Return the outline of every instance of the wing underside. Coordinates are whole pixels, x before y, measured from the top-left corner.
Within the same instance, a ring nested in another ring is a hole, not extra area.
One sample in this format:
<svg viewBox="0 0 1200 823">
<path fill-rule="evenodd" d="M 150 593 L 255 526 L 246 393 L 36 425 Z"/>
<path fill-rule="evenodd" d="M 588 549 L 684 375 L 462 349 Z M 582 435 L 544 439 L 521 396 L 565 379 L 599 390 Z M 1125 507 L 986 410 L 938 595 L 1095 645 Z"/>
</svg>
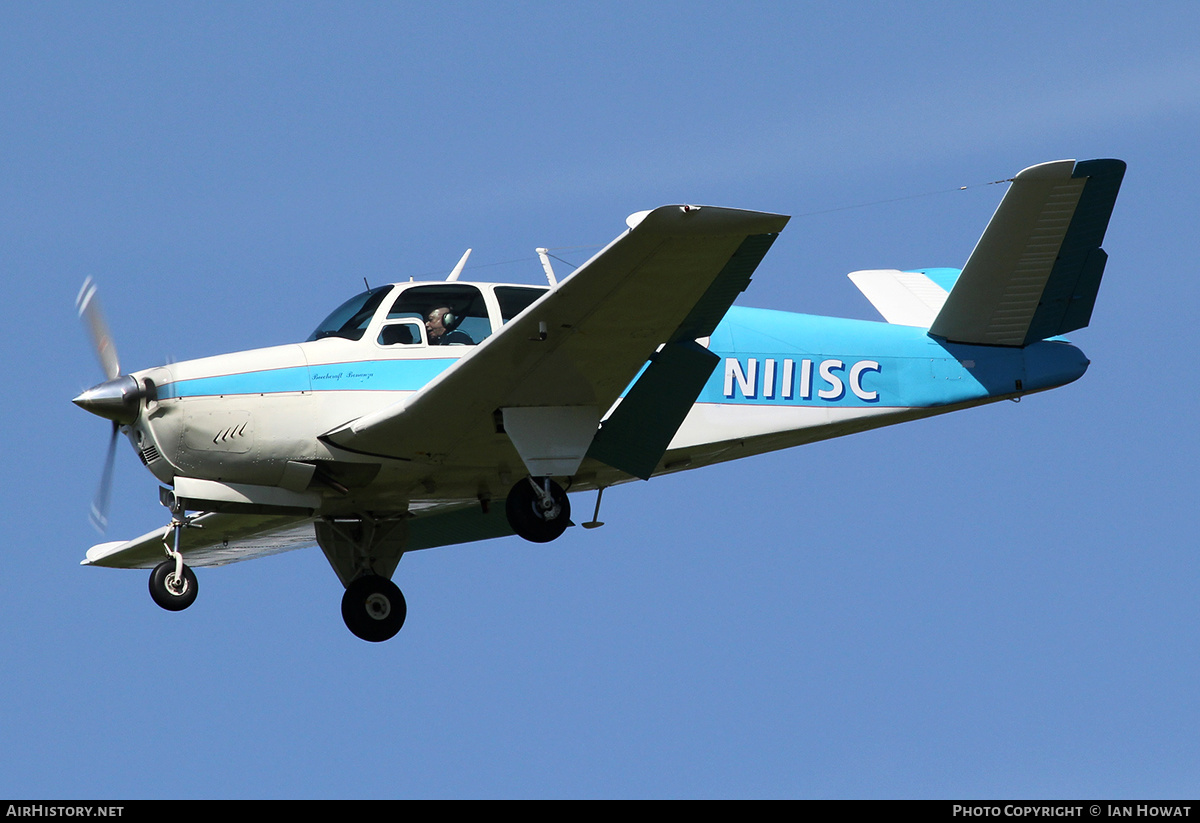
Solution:
<svg viewBox="0 0 1200 823">
<path fill-rule="evenodd" d="M 262 515 L 207 513 L 196 518 L 180 534 L 180 550 L 189 566 L 217 566 L 314 545 L 316 540 L 311 517 L 288 515 Z M 173 544 L 173 529 L 169 526 L 164 526 L 132 540 L 103 543 L 89 549 L 82 564 L 119 568 L 152 568 L 167 557 L 166 552 Z"/>
</svg>

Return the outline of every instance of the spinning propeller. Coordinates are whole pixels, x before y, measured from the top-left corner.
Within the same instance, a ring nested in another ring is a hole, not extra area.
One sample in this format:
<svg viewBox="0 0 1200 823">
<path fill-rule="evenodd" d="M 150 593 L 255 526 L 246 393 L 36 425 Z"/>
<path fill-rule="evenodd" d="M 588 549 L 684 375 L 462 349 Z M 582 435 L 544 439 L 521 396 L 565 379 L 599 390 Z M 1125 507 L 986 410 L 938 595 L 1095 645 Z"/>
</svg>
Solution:
<svg viewBox="0 0 1200 823">
<path fill-rule="evenodd" d="M 72 401 L 86 411 L 112 421 L 111 436 L 100 484 L 92 504 L 90 519 L 95 527 L 102 533 L 106 527 L 117 441 L 121 425 L 133 423 L 137 418 L 143 394 L 142 388 L 132 376 L 122 375 L 113 339 L 99 306 L 96 286 L 91 277 L 87 277 L 76 300 L 79 316 L 89 331 L 106 380 L 82 393 Z"/>
</svg>

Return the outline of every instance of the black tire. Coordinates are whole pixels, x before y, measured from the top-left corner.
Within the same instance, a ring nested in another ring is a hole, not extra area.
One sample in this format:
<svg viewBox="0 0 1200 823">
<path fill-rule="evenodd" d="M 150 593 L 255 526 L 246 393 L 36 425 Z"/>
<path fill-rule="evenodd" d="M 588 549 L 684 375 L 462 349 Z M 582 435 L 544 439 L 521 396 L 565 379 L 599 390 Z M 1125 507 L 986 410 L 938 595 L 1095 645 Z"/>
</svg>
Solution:
<svg viewBox="0 0 1200 823">
<path fill-rule="evenodd" d="M 407 611 L 406 601 L 400 589 L 391 581 L 376 575 L 365 575 L 350 583 L 342 599 L 342 615 L 348 629 L 359 638 L 371 642 L 381 642 L 389 639 L 399 632 L 405 622 Z"/>
<path fill-rule="evenodd" d="M 544 543 L 552 541 L 561 536 L 570 524 L 570 504 L 566 493 L 554 481 L 549 481 L 549 487 L 556 511 L 545 512 L 539 504 L 539 496 L 531 485 L 531 480 L 541 487 L 546 483 L 546 478 L 523 478 L 512 487 L 506 501 L 506 513 L 509 524 L 517 535 L 531 542 Z"/>
<path fill-rule="evenodd" d="M 175 579 L 175 560 L 169 559 L 157 565 L 152 571 L 149 581 L 149 591 L 154 602 L 162 608 L 169 611 L 181 611 L 189 607 L 196 599 L 198 592 L 198 582 L 192 570 L 184 564 L 182 568 L 182 585 L 177 585 Z"/>
</svg>

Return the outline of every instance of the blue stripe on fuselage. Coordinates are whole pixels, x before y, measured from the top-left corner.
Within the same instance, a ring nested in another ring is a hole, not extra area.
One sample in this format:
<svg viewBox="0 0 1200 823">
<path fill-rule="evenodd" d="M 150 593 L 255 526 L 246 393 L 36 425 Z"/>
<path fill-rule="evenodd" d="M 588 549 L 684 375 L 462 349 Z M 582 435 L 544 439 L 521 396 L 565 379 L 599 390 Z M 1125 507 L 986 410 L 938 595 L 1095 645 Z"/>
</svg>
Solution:
<svg viewBox="0 0 1200 823">
<path fill-rule="evenodd" d="M 292 392 L 365 390 L 370 391 L 414 391 L 420 389 L 454 362 L 457 358 L 432 358 L 428 359 L 376 360 L 264 370 L 177 381 L 160 387 L 157 394 L 162 399 L 203 396 L 284 393 Z"/>
</svg>

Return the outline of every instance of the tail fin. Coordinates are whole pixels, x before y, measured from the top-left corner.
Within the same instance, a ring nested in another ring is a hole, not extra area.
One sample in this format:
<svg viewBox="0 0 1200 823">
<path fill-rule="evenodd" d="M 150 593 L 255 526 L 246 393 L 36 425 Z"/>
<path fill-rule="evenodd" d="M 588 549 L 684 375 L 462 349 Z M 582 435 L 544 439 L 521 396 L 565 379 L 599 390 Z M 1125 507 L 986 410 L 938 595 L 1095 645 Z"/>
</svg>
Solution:
<svg viewBox="0 0 1200 823">
<path fill-rule="evenodd" d="M 1101 246 L 1126 166 L 1123 161 L 1111 159 L 1082 161 L 1064 160 L 1036 165 L 1020 172 L 991 219 L 929 331 L 954 343 L 1020 346 L 1085 327 L 1089 323 L 1107 257 Z"/>
</svg>

